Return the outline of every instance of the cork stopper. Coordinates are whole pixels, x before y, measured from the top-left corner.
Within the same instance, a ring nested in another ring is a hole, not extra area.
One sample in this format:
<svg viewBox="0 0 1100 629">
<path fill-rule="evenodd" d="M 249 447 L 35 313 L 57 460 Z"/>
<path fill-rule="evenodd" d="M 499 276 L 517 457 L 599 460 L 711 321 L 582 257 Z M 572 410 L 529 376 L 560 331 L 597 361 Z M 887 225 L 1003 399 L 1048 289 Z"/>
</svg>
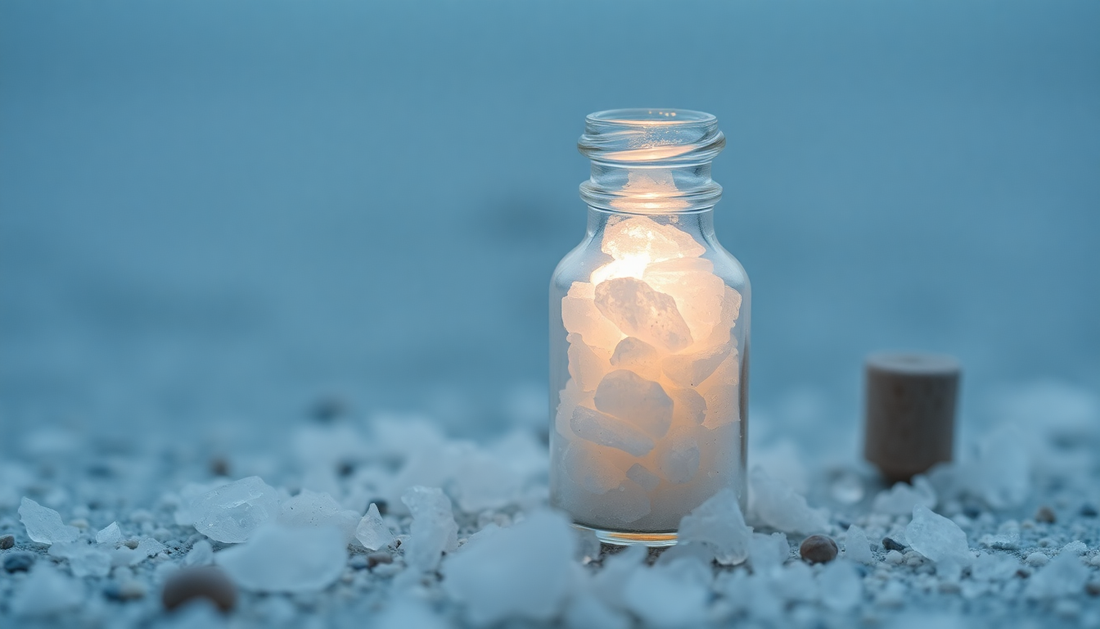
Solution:
<svg viewBox="0 0 1100 629">
<path fill-rule="evenodd" d="M 914 475 L 922 473 L 938 462 L 951 461 L 953 454 L 955 414 L 961 366 L 952 356 L 917 353 L 881 353 L 868 356 L 865 365 L 865 458 L 876 466 L 890 482 L 909 481 Z"/>
</svg>

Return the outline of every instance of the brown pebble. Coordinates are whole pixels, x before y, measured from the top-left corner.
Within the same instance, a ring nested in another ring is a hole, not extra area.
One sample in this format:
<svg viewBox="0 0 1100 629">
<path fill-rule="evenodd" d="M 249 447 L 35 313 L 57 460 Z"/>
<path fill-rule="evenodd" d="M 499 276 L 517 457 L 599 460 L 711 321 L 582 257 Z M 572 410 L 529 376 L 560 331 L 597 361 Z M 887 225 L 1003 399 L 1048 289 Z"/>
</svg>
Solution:
<svg viewBox="0 0 1100 629">
<path fill-rule="evenodd" d="M 220 456 L 216 456 L 210 460 L 210 471 L 212 475 L 220 477 L 227 477 L 230 473 L 230 464 L 227 458 Z"/>
<path fill-rule="evenodd" d="M 123 545 L 132 550 L 136 550 L 140 542 L 135 539 L 131 539 L 123 542 Z"/>
<path fill-rule="evenodd" d="M 800 554 L 803 560 L 813 563 L 826 563 L 835 559 L 838 553 L 838 547 L 834 540 L 826 536 L 820 535 L 814 535 L 805 539 L 800 546 Z"/>
<path fill-rule="evenodd" d="M 1037 522 L 1048 523 L 1056 523 L 1056 516 L 1053 510 L 1046 506 L 1041 506 L 1036 513 L 1035 519 Z"/>
<path fill-rule="evenodd" d="M 367 565 L 368 569 L 372 569 L 378 565 L 383 564 L 393 564 L 393 558 L 390 554 L 382 552 L 377 553 L 373 553 L 367 556 Z"/>
<path fill-rule="evenodd" d="M 191 600 L 204 597 L 223 611 L 229 611 L 234 607 L 237 597 L 236 587 L 226 574 L 221 569 L 210 567 L 193 567 L 180 569 L 168 577 L 162 593 L 162 601 L 165 609 L 172 610 Z"/>
<path fill-rule="evenodd" d="M 1086 584 L 1085 589 L 1088 594 L 1095 597 L 1100 596 L 1100 581 L 1094 581 Z"/>
<path fill-rule="evenodd" d="M 9 534 L 4 536 L 0 537 L 0 550 L 4 550 L 12 548 L 14 545 L 14 536 Z"/>
</svg>

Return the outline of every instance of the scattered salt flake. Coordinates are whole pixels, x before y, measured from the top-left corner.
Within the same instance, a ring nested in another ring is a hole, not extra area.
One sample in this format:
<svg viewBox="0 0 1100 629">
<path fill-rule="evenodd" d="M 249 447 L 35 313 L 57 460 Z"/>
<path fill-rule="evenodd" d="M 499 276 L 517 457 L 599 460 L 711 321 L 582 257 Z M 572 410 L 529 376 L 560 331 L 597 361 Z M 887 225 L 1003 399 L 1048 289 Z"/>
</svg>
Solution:
<svg viewBox="0 0 1100 629">
<path fill-rule="evenodd" d="M 633 623 L 628 616 L 610 606 L 599 597 L 586 591 L 581 591 L 573 595 L 565 611 L 563 618 L 565 625 L 570 629 L 630 629 Z"/>
<path fill-rule="evenodd" d="M 292 528 L 271 522 L 255 531 L 246 543 L 223 550 L 215 554 L 215 562 L 225 569 L 234 582 L 245 589 L 262 592 L 307 592 L 320 591 L 335 581 L 344 570 L 347 560 L 347 550 L 342 531 L 332 525 L 308 528 Z"/>
<path fill-rule="evenodd" d="M 214 554 L 212 546 L 207 540 L 198 540 L 192 547 L 186 556 L 183 561 L 184 565 L 191 566 L 203 566 L 212 564 L 214 561 Z"/>
<path fill-rule="evenodd" d="M 746 525 L 737 497 L 732 489 L 726 488 L 711 497 L 680 521 L 678 536 L 679 540 L 686 542 L 698 541 L 708 544 L 712 549 L 718 562 L 722 564 L 739 564 L 748 557 L 749 545 L 752 538 L 752 528 Z"/>
<path fill-rule="evenodd" d="M 1080 594 L 1089 578 L 1089 570 L 1084 566 L 1079 557 L 1071 553 L 1066 553 L 1056 557 L 1047 565 L 1029 578 L 1025 593 L 1026 597 L 1036 599 L 1049 599 Z"/>
<path fill-rule="evenodd" d="M 1049 563 L 1049 557 L 1041 552 L 1036 551 L 1029 554 L 1024 561 L 1029 565 L 1033 567 L 1041 567 Z"/>
<path fill-rule="evenodd" d="M 57 511 L 43 506 L 31 499 L 23 497 L 18 512 L 27 532 L 28 536 L 32 541 L 45 544 L 51 544 L 59 542 L 73 542 L 79 537 L 80 531 L 75 527 L 65 525 Z"/>
<path fill-rule="evenodd" d="M 395 542 L 395 537 L 383 520 L 376 504 L 371 503 L 366 513 L 356 526 L 355 536 L 364 547 L 373 551 L 387 546 Z"/>
<path fill-rule="evenodd" d="M 828 522 L 822 511 L 813 509 L 808 506 L 806 499 L 781 481 L 770 477 L 761 467 L 755 467 L 750 474 L 751 502 L 752 506 L 750 513 L 761 523 L 782 532 L 809 534 L 827 530 Z"/>
<path fill-rule="evenodd" d="M 457 546 L 457 534 L 458 528 L 453 516 L 451 501 L 439 488 L 431 488 L 420 486 L 415 486 L 408 489 L 402 496 L 401 501 L 407 506 L 413 517 L 408 540 L 404 545 L 406 561 L 410 567 L 423 572 L 435 570 L 439 563 L 442 552 L 452 552 Z"/>
<path fill-rule="evenodd" d="M 539 510 L 512 527 L 501 529 L 487 536 L 472 540 L 448 558 L 442 567 L 444 589 L 454 598 L 465 603 L 467 616 L 473 624 L 481 626 L 489 625 L 508 618 L 520 618 L 538 621 L 548 621 L 559 613 L 570 591 L 576 542 L 570 523 L 560 514 Z"/>
<path fill-rule="evenodd" d="M 237 543 L 246 541 L 255 530 L 279 516 L 279 493 L 257 476 L 251 476 L 210 490 L 194 498 L 189 505 L 189 513 L 194 519 L 194 527 L 201 533 L 219 542 Z"/>
<path fill-rule="evenodd" d="M 49 554 L 54 557 L 58 557 L 68 560 L 70 569 L 74 577 L 81 578 L 89 576 L 98 577 L 106 576 L 110 571 L 112 563 L 111 555 L 104 551 L 83 541 L 77 541 L 68 543 L 64 542 L 55 543 L 50 547 Z"/>
<path fill-rule="evenodd" d="M 827 564 L 817 576 L 818 585 L 822 604 L 832 610 L 846 612 L 856 607 L 862 599 L 863 590 L 861 577 L 856 567 L 850 562 L 843 560 L 836 560 Z"/>
<path fill-rule="evenodd" d="M 894 484 L 892 488 L 881 492 L 876 496 L 872 508 L 874 512 L 892 515 L 910 515 L 915 506 L 922 505 L 930 509 L 936 506 L 937 499 L 934 488 L 925 477 L 919 475 L 914 477 L 912 484 L 901 482 Z"/>
<path fill-rule="evenodd" d="M 785 563 L 790 556 L 790 545 L 785 534 L 777 532 L 770 534 L 753 533 L 752 538 L 749 543 L 748 554 L 754 573 L 764 573 Z"/>
<path fill-rule="evenodd" d="M 155 556 L 165 550 L 165 546 L 157 540 L 150 538 L 141 539 L 134 548 L 124 545 L 111 551 L 112 566 L 133 566 L 140 563 L 149 557 Z"/>
<path fill-rule="evenodd" d="M 867 564 L 873 563 L 874 559 L 867 536 L 863 529 L 855 525 L 850 525 L 848 530 L 844 547 L 844 557 L 850 561 Z"/>
<path fill-rule="evenodd" d="M 49 616 L 75 608 L 84 603 L 84 588 L 83 584 L 62 574 L 45 562 L 39 562 L 34 567 L 25 581 L 10 600 L 9 608 L 15 616 Z"/>
<path fill-rule="evenodd" d="M 628 578 L 625 585 L 624 596 L 628 609 L 641 619 L 645 626 L 660 628 L 673 628 L 703 625 L 707 618 L 707 603 L 712 576 L 710 567 L 694 558 L 683 558 L 676 561 L 647 568 L 636 569 Z"/>
<path fill-rule="evenodd" d="M 1079 540 L 1074 540 L 1062 547 L 1060 554 L 1069 554 L 1078 556 L 1082 555 L 1088 551 L 1087 545 L 1083 542 Z"/>
<path fill-rule="evenodd" d="M 1005 550 L 1013 550 L 1018 548 L 1020 540 L 1020 528 L 1018 523 L 1014 520 L 1008 520 L 999 526 L 996 534 L 985 534 L 979 539 L 979 543 L 990 548 Z"/>
<path fill-rule="evenodd" d="M 96 542 L 100 544 L 116 544 L 122 541 L 122 535 L 117 522 L 113 522 L 96 534 Z"/>
<path fill-rule="evenodd" d="M 342 532 L 346 544 L 355 539 L 357 525 L 361 517 L 354 511 L 345 509 L 327 493 L 320 493 L 305 489 L 297 495 L 282 503 L 277 520 L 282 525 L 294 528 L 325 526 L 334 526 Z"/>
<path fill-rule="evenodd" d="M 1019 560 L 1009 554 L 995 553 L 985 553 L 975 558 L 971 566 L 971 578 L 977 581 L 1004 581 L 1014 576 L 1019 568 Z"/>
<path fill-rule="evenodd" d="M 911 548 L 936 563 L 949 562 L 961 566 L 969 565 L 972 559 L 965 532 L 951 520 L 935 513 L 922 505 L 914 507 L 912 520 L 905 529 L 907 539 Z"/>
</svg>

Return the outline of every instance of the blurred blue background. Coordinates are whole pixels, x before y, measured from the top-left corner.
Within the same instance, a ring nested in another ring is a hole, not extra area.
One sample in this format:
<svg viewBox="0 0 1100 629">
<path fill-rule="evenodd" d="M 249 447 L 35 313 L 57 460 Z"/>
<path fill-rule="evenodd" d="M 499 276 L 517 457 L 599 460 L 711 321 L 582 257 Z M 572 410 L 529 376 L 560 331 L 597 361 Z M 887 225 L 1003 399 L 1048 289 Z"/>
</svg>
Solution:
<svg viewBox="0 0 1100 629">
<path fill-rule="evenodd" d="M 877 349 L 922 349 L 956 354 L 966 366 L 964 407 L 977 414 L 982 397 L 1022 382 L 1048 377 L 1096 389 L 1100 382 L 1100 4 L 1089 1 L 595 2 L 0 2 L 0 421 L 14 429 L 56 421 L 98 432 L 221 423 L 251 430 L 298 417 L 317 395 L 339 395 L 357 409 L 421 409 L 457 432 L 489 431 L 520 413 L 537 420 L 545 394 L 548 277 L 558 259 L 582 238 L 586 212 L 576 193 L 589 168 L 574 146 L 589 111 L 655 105 L 716 113 L 729 142 L 713 171 L 727 192 L 715 216 L 719 238 L 742 262 L 753 280 L 753 405 L 761 417 L 805 413 L 851 427 L 858 417 L 862 357 Z"/>
</svg>

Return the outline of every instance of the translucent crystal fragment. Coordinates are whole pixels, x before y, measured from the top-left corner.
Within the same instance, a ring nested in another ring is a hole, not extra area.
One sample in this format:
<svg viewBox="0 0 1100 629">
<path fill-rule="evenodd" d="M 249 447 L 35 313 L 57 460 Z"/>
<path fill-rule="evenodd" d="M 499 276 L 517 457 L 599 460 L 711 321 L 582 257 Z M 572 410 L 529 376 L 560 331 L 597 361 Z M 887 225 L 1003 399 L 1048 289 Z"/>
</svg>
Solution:
<svg viewBox="0 0 1100 629">
<path fill-rule="evenodd" d="M 647 266 L 641 278 L 655 290 L 672 296 L 676 302 L 680 313 L 685 320 L 694 339 L 700 341 L 710 337 L 721 318 L 725 285 L 724 281 L 713 273 L 713 264 L 708 260 L 696 258 L 678 258 L 655 263 Z"/>
<path fill-rule="evenodd" d="M 573 482 L 592 494 L 603 494 L 618 487 L 626 477 L 623 471 L 614 464 L 607 448 L 582 440 L 576 440 L 567 445 L 562 455 L 562 463 Z"/>
<path fill-rule="evenodd" d="M 653 345 L 671 352 L 677 352 L 692 344 L 691 333 L 677 307 L 675 300 L 667 294 L 656 291 L 643 281 L 632 278 L 618 278 L 608 280 L 597 285 L 595 291 L 595 303 L 600 312 L 626 335 L 637 337 Z"/>
<path fill-rule="evenodd" d="M 906 537 L 912 549 L 936 563 L 948 561 L 960 566 L 968 566 L 972 559 L 969 549 L 966 533 L 951 520 L 933 512 L 923 505 L 918 505 L 913 508 L 912 519 L 905 529 Z"/>
<path fill-rule="evenodd" d="M 20 518 L 26 529 L 29 538 L 33 541 L 44 544 L 49 544 L 71 542 L 78 538 L 80 531 L 76 527 L 65 525 L 57 511 L 41 505 L 33 500 L 23 497 L 18 511 Z"/>
<path fill-rule="evenodd" d="M 347 551 L 343 533 L 335 527 L 292 528 L 273 523 L 260 527 L 246 543 L 223 550 L 215 554 L 215 560 L 229 575 L 235 583 L 247 590 L 262 592 L 314 592 L 322 590 L 334 582 L 344 570 L 347 562 Z"/>
<path fill-rule="evenodd" d="M 559 403 L 555 419 L 555 429 L 562 437 L 571 440 L 575 437 L 571 427 L 573 413 L 577 406 L 582 405 L 593 407 L 594 391 L 581 391 L 574 380 L 570 379 L 559 394 Z"/>
<path fill-rule="evenodd" d="M 712 375 L 722 362 L 736 351 L 730 342 L 720 346 L 709 348 L 697 353 L 679 354 L 666 357 L 661 364 L 664 374 L 675 383 L 682 387 L 695 387 L 699 385 Z"/>
<path fill-rule="evenodd" d="M 649 380 L 657 380 L 661 373 L 661 356 L 657 349 L 651 345 L 637 338 L 627 337 L 618 343 L 610 359 L 610 365 L 616 368 L 629 370 Z"/>
<path fill-rule="evenodd" d="M 392 532 L 383 520 L 376 504 L 372 502 L 367 511 L 356 527 L 355 538 L 366 548 L 373 551 L 385 547 L 394 542 L 395 538 Z"/>
<path fill-rule="evenodd" d="M 594 390 L 604 376 L 610 370 L 608 359 L 603 354 L 602 350 L 595 349 L 585 344 L 583 336 L 579 334 L 568 334 L 567 339 L 569 344 L 568 353 L 568 370 L 572 378 L 581 390 L 588 391 Z"/>
<path fill-rule="evenodd" d="M 578 334 L 584 337 L 588 345 L 611 351 L 624 336 L 617 327 L 602 314 L 594 302 L 595 297 L 594 284 L 574 282 L 566 295 L 562 300 L 562 316 L 564 326 L 568 334 Z"/>
<path fill-rule="evenodd" d="M 673 402 L 659 383 L 647 380 L 631 371 L 625 370 L 615 370 L 604 377 L 596 390 L 594 402 L 598 410 L 629 423 L 654 438 L 659 438 L 666 434 L 672 422 Z"/>
<path fill-rule="evenodd" d="M 713 550 L 719 563 L 728 564 L 737 564 L 743 562 L 748 556 L 749 545 L 752 538 L 752 528 L 746 524 L 734 490 L 726 488 L 717 493 L 681 520 L 679 527 L 678 537 L 681 542 L 703 542 Z"/>
<path fill-rule="evenodd" d="M 601 250 L 617 260 L 621 260 L 639 257 L 651 262 L 684 257 L 697 257 L 705 253 L 705 248 L 690 235 L 677 227 L 659 223 L 650 218 L 642 216 L 634 216 L 611 223 L 605 229 Z M 659 186 L 660 182 L 650 181 L 638 181 L 634 185 Z M 665 187 L 674 190 L 675 186 L 670 180 L 663 183 Z M 631 173 L 632 177 L 642 176 L 638 173 Z"/>
<path fill-rule="evenodd" d="M 413 520 L 405 552 L 406 562 L 412 568 L 424 572 L 433 570 L 437 567 L 443 552 L 453 551 L 457 546 L 457 534 L 458 528 L 453 516 L 451 500 L 439 489 L 420 486 L 415 486 L 406 491 L 401 498 L 412 514 Z"/>
<path fill-rule="evenodd" d="M 698 425 L 704 422 L 707 408 L 706 401 L 698 392 L 690 388 L 680 388 L 670 387 L 666 391 L 673 401 L 673 416 L 675 425 Z"/>
<path fill-rule="evenodd" d="M 635 463 L 627 469 L 626 476 L 632 480 L 648 492 L 658 488 L 661 478 L 639 463 Z"/>
<path fill-rule="evenodd" d="M 276 518 L 279 513 L 279 496 L 277 491 L 262 481 L 259 477 L 252 476 L 218 487 L 196 497 L 191 503 L 189 510 L 194 519 L 194 527 L 201 533 L 217 541 L 233 543 L 243 542 L 260 526 Z"/>
<path fill-rule="evenodd" d="M 578 406 L 574 411 L 570 425 L 573 432 L 578 436 L 600 445 L 618 449 L 636 456 L 643 456 L 653 449 L 654 441 L 644 433 L 630 424 L 594 409 Z"/>
<path fill-rule="evenodd" d="M 660 474 L 672 484 L 682 484 L 691 481 L 695 476 L 700 464 L 700 449 L 693 429 L 680 429 L 670 433 L 662 443 L 658 458 Z"/>
</svg>

